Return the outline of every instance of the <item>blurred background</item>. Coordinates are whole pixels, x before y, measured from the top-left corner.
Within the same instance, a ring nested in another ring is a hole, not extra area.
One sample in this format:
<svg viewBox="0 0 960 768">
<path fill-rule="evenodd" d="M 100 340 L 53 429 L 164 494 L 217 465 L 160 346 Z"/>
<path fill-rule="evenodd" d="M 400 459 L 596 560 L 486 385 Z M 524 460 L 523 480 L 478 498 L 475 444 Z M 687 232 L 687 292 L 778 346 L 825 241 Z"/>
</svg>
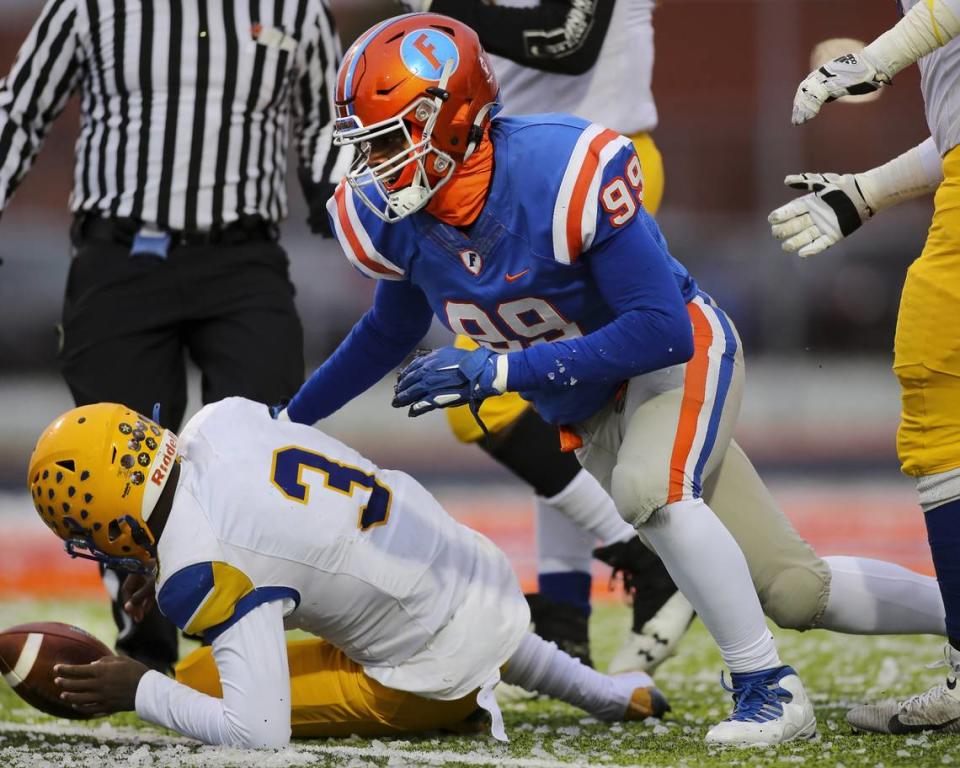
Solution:
<svg viewBox="0 0 960 768">
<path fill-rule="evenodd" d="M 664 0 L 655 15 L 656 61 L 654 88 L 661 121 L 654 135 L 665 159 L 667 186 L 660 222 L 675 254 L 737 322 L 747 353 L 747 390 L 738 435 L 803 534 L 824 552 L 869 553 L 929 571 L 922 525 L 910 481 L 899 475 L 894 446 L 899 394 L 890 368 L 897 303 L 906 267 L 920 253 L 933 205 L 927 198 L 884 213 L 847 242 L 807 261 L 785 255 L 770 235 L 766 215 L 793 194 L 781 184 L 786 173 L 801 171 L 858 171 L 872 167 L 914 146 L 927 136 L 916 68 L 910 68 L 872 103 L 837 105 L 803 129 L 789 125 L 794 88 L 810 69 L 810 50 L 826 37 L 853 37 L 868 41 L 897 21 L 895 3 L 872 0 Z M 57 325 L 69 259 L 67 199 L 71 182 L 78 107 L 74 101 L 56 123 L 37 162 L 0 221 L 0 473 L 0 596 L 34 591 L 96 588 L 88 570 L 56 555 L 57 544 L 34 518 L 22 485 L 30 450 L 41 428 L 72 403 L 56 369 Z M 323 427 L 384 465 L 406 469 L 421 478 L 454 513 L 488 532 L 513 555 L 522 576 L 529 574 L 533 556 L 532 505 L 523 487 L 477 450 L 456 444 L 439 415 L 412 422 L 389 408 L 386 383 L 340 413 Z M 306 334 L 308 367 L 320 363 L 368 306 L 374 285 L 352 270 L 335 244 L 309 235 L 301 193 L 290 173 L 291 214 L 281 237 L 290 257 Z M 40 0 L 3 0 L 4 22 L 0 27 L 0 72 L 5 73 L 41 6 Z M 331 0 L 345 46 L 375 19 L 396 11 L 392 3 L 372 0 Z M 80 575 L 64 585 L 61 570 Z M 435 328 L 434 342 L 443 343 L 446 334 Z M 190 391 L 196 408 L 198 385 Z"/>
</svg>

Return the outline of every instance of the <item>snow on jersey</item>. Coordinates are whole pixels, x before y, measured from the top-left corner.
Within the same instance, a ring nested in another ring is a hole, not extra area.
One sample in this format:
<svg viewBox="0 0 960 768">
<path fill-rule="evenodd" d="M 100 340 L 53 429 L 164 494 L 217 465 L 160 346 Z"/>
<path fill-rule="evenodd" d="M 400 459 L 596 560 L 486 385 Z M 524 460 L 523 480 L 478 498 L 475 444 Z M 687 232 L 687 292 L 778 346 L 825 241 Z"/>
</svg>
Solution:
<svg viewBox="0 0 960 768">
<path fill-rule="evenodd" d="M 697 295 L 696 283 L 683 266 L 671 257 L 657 225 L 642 208 L 643 177 L 640 162 L 629 139 L 596 124 L 563 114 L 497 118 L 489 130 L 494 147 L 494 171 L 487 200 L 476 222 L 466 231 L 446 224 L 423 211 L 389 225 L 371 213 L 344 182 L 327 204 L 336 234 L 349 260 L 364 274 L 377 279 L 408 280 L 421 289 L 434 312 L 449 329 L 497 352 L 515 351 L 537 343 L 579 337 L 610 323 L 615 317 L 592 280 L 588 260 L 607 244 L 614 248 L 617 235 L 629 227 L 646 227 L 653 237 L 653 252 L 636 254 L 638 259 L 664 259 L 673 273 L 685 301 Z M 584 387 L 568 397 L 584 398 Z M 602 386 L 611 394 L 617 383 Z"/>
<path fill-rule="evenodd" d="M 204 407 L 187 425 L 180 437 L 181 475 L 169 520 L 159 542 L 158 602 L 163 613 L 185 631 L 212 639 L 264 601 L 285 600 L 286 629 L 299 628 L 323 637 L 363 666 L 368 674 L 388 686 L 439 698 L 459 698 L 483 683 L 513 653 L 530 620 L 527 606 L 506 557 L 483 536 L 455 522 L 417 482 L 402 472 L 381 470 L 351 448 L 311 427 L 272 420 L 266 407 L 237 397 Z"/>
</svg>

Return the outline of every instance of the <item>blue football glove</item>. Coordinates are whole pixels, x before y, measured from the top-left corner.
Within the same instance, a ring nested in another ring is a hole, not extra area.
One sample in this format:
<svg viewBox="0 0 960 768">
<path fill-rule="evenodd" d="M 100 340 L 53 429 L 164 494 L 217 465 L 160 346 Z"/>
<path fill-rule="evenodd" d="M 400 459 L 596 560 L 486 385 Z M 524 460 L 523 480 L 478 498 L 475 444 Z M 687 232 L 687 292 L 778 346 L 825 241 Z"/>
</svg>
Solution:
<svg viewBox="0 0 960 768">
<path fill-rule="evenodd" d="M 418 355 L 400 374 L 392 404 L 395 408 L 409 406 L 409 416 L 417 416 L 435 409 L 468 404 L 477 406 L 483 399 L 506 392 L 507 357 L 482 348 L 470 351 L 447 346 L 432 352 Z"/>
</svg>

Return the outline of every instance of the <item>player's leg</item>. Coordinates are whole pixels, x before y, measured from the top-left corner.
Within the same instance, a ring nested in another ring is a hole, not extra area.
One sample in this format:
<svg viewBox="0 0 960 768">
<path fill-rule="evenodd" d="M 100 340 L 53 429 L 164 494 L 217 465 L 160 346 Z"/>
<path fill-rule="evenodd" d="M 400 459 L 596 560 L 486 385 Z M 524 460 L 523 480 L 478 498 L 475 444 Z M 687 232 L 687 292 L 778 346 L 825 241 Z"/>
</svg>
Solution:
<svg viewBox="0 0 960 768">
<path fill-rule="evenodd" d="M 721 311 L 699 298 L 688 305 L 694 330 L 694 355 L 685 366 L 632 379 L 621 408 L 615 404 L 578 427 L 585 444 L 578 452 L 586 467 L 608 484 L 619 512 L 652 545 L 713 636 L 733 676 L 735 708 L 730 717 L 710 730 L 707 740 L 722 743 L 770 743 L 811 736 L 816 730 L 812 707 L 794 670 L 783 665 L 766 624 L 743 554 L 735 540 L 701 496 L 702 481 L 718 466 L 729 442 L 739 406 L 743 383 L 743 361 L 738 337 L 731 323 Z"/>
<path fill-rule="evenodd" d="M 556 428 L 546 424 L 532 409 L 527 408 L 512 423 L 480 441 L 481 446 L 492 456 L 531 486 L 536 492 L 539 595 L 530 595 L 532 619 L 539 634 L 586 663 L 590 663 L 587 623 L 589 611 L 591 552 L 597 541 L 610 545 L 637 538 L 634 530 L 619 517 L 609 496 L 591 475 L 582 469 L 574 454 L 561 452 Z M 668 576 L 654 555 L 644 553 L 643 562 L 629 563 L 630 567 L 646 568 L 648 559 L 656 563 L 648 569 L 654 590 L 662 580 L 672 587 Z"/>
<path fill-rule="evenodd" d="M 160 403 L 159 421 L 166 427 L 177 430 L 186 406 L 186 383 L 183 353 L 178 334 L 179 312 L 174 276 L 167 261 L 146 257 L 130 257 L 130 245 L 87 235 L 81 227 L 74 227 L 75 256 L 70 265 L 62 318 L 61 372 L 78 406 L 98 402 L 119 402 L 151 417 L 154 404 Z M 169 671 L 177 658 L 177 629 L 157 611 L 149 612 L 141 622 L 135 624 L 124 612 L 117 598 L 126 574 L 108 570 L 102 572 L 104 583 L 112 602 L 112 612 L 118 629 L 117 650 L 161 671 Z"/>
<path fill-rule="evenodd" d="M 504 682 L 572 704 L 605 721 L 626 720 L 641 720 L 647 717 L 661 717 L 669 708 L 666 699 L 645 672 L 631 672 L 619 675 L 606 675 L 593 670 L 535 634 L 527 633 L 501 672 Z"/>
<path fill-rule="evenodd" d="M 192 263 L 184 259 L 178 264 L 188 285 L 187 299 L 194 321 L 187 330 L 186 339 L 190 354 L 202 372 L 202 397 L 204 402 L 212 402 L 230 396 L 240 396 L 268 404 L 276 403 L 294 394 L 302 382 L 304 373 L 302 327 L 293 301 L 294 289 L 289 279 L 287 258 L 282 248 L 274 242 L 256 241 L 250 243 L 224 244 L 193 255 Z"/>
<path fill-rule="evenodd" d="M 291 682 L 291 722 L 293 738 L 338 737 L 353 735 L 374 736 L 442 729 L 463 730 L 477 709 L 476 692 L 454 701 L 439 701 L 386 687 L 366 675 L 360 665 L 352 661 L 332 645 L 320 639 L 288 641 L 287 648 Z M 179 682 L 208 695 L 222 697 L 218 671 L 210 647 L 196 649 L 177 666 L 176 677 Z"/>
<path fill-rule="evenodd" d="M 902 409 L 897 444 L 903 471 L 917 478 L 920 504 L 923 509 L 932 556 L 945 609 L 947 636 L 944 659 L 949 670 L 946 682 L 902 702 L 860 707 L 848 713 L 848 722 L 865 731 L 902 732 L 905 728 L 960 731 L 960 604 L 960 313 L 956 312 L 960 297 L 960 147 L 954 147 L 943 157 L 944 180 L 936 193 L 934 216 L 922 254 L 909 268 L 902 292 L 895 343 L 894 370 L 901 385 Z"/>
<path fill-rule="evenodd" d="M 943 632 L 943 608 L 935 580 L 894 564 L 867 558 L 843 556 L 820 558 L 800 536 L 786 517 L 739 445 L 732 441 L 719 467 L 704 484 L 704 497 L 743 550 L 764 612 L 781 627 L 802 630 L 816 627 L 854 634 L 910 634 Z"/>
<path fill-rule="evenodd" d="M 631 596 L 633 618 L 632 627 L 607 667 L 607 672 L 613 674 L 630 671 L 653 671 L 676 651 L 677 647 L 696 614 L 689 602 L 677 589 L 659 558 L 636 535 L 632 540 L 594 549 L 594 556 L 612 567 L 614 574 L 622 576 L 625 590 Z"/>
</svg>

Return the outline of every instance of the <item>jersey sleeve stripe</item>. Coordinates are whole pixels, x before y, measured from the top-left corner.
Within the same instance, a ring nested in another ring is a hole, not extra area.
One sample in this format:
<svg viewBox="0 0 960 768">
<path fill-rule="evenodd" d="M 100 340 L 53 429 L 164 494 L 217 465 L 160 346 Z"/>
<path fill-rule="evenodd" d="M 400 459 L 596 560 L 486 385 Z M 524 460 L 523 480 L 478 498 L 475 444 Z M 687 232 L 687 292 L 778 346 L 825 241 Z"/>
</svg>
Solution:
<svg viewBox="0 0 960 768">
<path fill-rule="evenodd" d="M 275 600 L 290 599 L 299 605 L 300 595 L 294 588 L 277 586 L 255 588 L 248 576 L 230 564 L 219 561 L 205 561 L 188 566 L 176 572 L 163 584 L 157 599 L 161 612 L 189 635 L 202 635 L 208 642 L 234 624 L 257 605 Z"/>
<path fill-rule="evenodd" d="M 575 145 L 562 178 L 553 214 L 552 230 L 555 259 L 561 263 L 570 264 L 572 250 L 569 243 L 567 221 L 573 190 L 583 163 L 591 143 L 604 129 L 600 125 L 592 124 L 583 131 Z"/>
<path fill-rule="evenodd" d="M 584 199 L 583 209 L 580 220 L 581 244 L 580 252 L 588 250 L 592 245 L 596 232 L 599 209 L 599 198 L 601 186 L 607 164 L 626 147 L 633 149 L 632 142 L 624 136 L 615 133 L 615 138 L 604 145 L 599 153 L 597 166 Z"/>
<path fill-rule="evenodd" d="M 589 191 L 596 176 L 598 176 L 600 153 L 603 148 L 617 138 L 618 134 L 606 128 L 590 142 L 584 161 L 579 171 L 573 188 L 566 222 L 568 242 L 571 262 L 575 261 L 583 249 L 584 233 L 584 212 Z M 596 225 L 591 222 L 590 229 Z"/>
<path fill-rule="evenodd" d="M 328 210 L 331 214 L 338 239 L 348 258 L 357 269 L 367 276 L 376 279 L 389 279 L 400 280 L 405 278 L 405 272 L 387 259 L 376 250 L 357 213 L 352 190 L 342 180 L 328 204 Z"/>
<path fill-rule="evenodd" d="M 301 598 L 298 591 L 289 587 L 272 586 L 257 588 L 243 597 L 237 602 L 230 617 L 219 624 L 208 628 L 203 633 L 204 640 L 210 643 L 225 631 L 235 624 L 253 609 L 262 604 L 279 600 L 292 600 L 295 606 L 299 605 Z"/>
<path fill-rule="evenodd" d="M 562 263 L 571 264 L 592 241 L 596 228 L 597 197 L 604 166 L 629 140 L 613 131 L 593 123 L 582 133 L 573 150 L 561 183 L 553 216 L 553 233 L 555 258 Z"/>
</svg>

